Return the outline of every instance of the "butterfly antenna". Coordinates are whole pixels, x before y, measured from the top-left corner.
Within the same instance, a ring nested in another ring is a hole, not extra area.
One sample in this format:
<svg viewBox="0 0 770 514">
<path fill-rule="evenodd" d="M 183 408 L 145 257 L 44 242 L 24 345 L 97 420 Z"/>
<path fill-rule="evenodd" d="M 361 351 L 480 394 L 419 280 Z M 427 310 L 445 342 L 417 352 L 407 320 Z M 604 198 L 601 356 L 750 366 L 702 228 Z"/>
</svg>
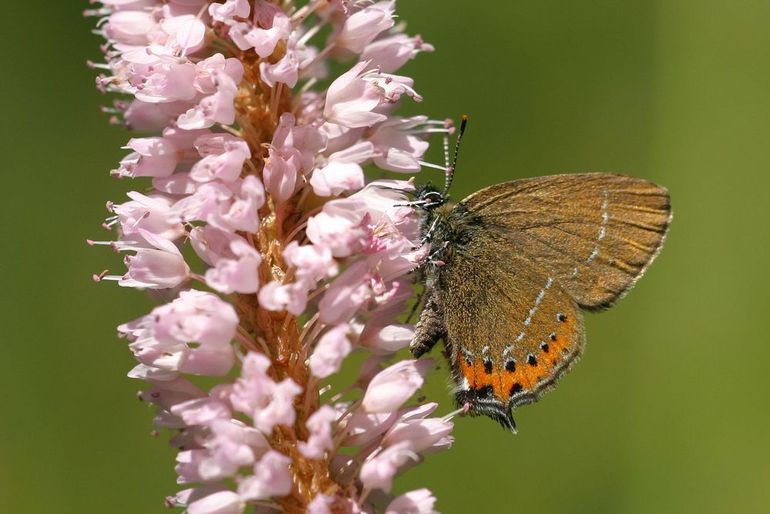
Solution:
<svg viewBox="0 0 770 514">
<path fill-rule="evenodd" d="M 462 115 L 458 136 L 455 145 L 453 159 L 451 165 L 446 166 L 445 177 L 445 186 L 443 196 L 447 196 L 452 183 L 458 158 L 459 150 L 462 138 L 467 126 L 468 119 L 468 115 Z M 448 152 L 445 144 L 445 156 L 448 162 Z"/>
</svg>

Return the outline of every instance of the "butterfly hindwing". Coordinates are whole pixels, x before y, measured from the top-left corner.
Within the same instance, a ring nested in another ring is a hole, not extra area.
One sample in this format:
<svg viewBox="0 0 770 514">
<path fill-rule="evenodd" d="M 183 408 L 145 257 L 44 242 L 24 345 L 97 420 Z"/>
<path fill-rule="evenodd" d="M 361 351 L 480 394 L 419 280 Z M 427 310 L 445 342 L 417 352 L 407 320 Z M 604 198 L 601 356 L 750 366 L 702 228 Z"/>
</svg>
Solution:
<svg viewBox="0 0 770 514">
<path fill-rule="evenodd" d="M 497 231 L 509 241 L 510 247 L 552 275 L 583 308 L 595 309 L 609 306 L 633 285 L 656 255 L 662 245 L 671 218 L 670 201 L 666 189 L 642 179 L 606 173 L 559 175 L 517 180 L 491 186 L 474 193 L 459 204 L 479 219 L 486 229 Z"/>
<path fill-rule="evenodd" d="M 556 381 L 580 355 L 583 344 L 583 329 L 581 313 L 573 299 L 563 291 L 554 277 L 541 273 L 537 267 L 513 251 L 506 239 L 498 234 L 475 232 L 466 244 L 457 245 L 445 265 L 438 269 L 429 300 L 440 304 L 444 330 L 457 389 L 458 404 L 470 403 L 473 413 L 487 414 L 508 426 L 511 407 L 534 401 Z"/>
</svg>

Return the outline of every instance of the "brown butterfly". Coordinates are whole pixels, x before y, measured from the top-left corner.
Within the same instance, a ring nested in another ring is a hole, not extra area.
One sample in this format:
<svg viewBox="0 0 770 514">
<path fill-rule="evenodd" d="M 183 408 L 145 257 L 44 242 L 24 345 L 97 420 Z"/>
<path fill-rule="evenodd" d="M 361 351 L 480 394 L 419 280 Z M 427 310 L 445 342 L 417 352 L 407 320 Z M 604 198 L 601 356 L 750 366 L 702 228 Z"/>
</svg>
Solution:
<svg viewBox="0 0 770 514">
<path fill-rule="evenodd" d="M 455 165 L 447 165 L 447 183 L 442 193 L 429 184 L 418 190 L 415 205 L 421 208 L 423 239 L 431 244 L 431 253 L 422 269 L 425 279 L 424 305 L 410 348 L 416 358 L 430 350 L 439 339 L 444 341 L 456 387 L 456 401 L 472 415 L 487 415 L 515 433 L 512 408 L 536 401 L 579 359 L 585 342 L 581 309 L 598 310 L 609 307 L 632 287 L 660 251 L 672 216 L 668 190 L 648 181 L 610 173 L 558 175 L 510 181 L 485 188 L 452 205 L 446 196 Z M 458 144 L 466 124 L 463 118 Z"/>
</svg>

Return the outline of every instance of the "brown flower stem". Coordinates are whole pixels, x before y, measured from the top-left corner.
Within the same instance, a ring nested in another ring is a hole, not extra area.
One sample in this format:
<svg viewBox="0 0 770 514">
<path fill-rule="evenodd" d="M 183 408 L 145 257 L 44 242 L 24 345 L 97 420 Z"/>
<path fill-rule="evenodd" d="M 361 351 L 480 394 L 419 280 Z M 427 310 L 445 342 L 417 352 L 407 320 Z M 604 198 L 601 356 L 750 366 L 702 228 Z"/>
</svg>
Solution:
<svg viewBox="0 0 770 514">
<path fill-rule="evenodd" d="M 319 493 L 331 496 L 339 495 L 342 487 L 329 476 L 330 457 L 316 460 L 306 458 L 298 451 L 298 442 L 308 438 L 306 420 L 319 406 L 318 384 L 312 377 L 306 364 L 307 353 L 302 340 L 296 317 L 284 311 L 275 312 L 262 309 L 255 294 L 239 294 L 236 305 L 242 324 L 239 333 L 250 340 L 249 350 L 254 351 L 253 340 L 265 343 L 263 350 L 272 362 L 271 373 L 276 380 L 290 378 L 301 387 L 304 393 L 295 399 L 296 421 L 294 426 L 276 426 L 269 440 L 271 446 L 290 458 L 294 486 L 291 495 L 275 499 L 277 504 L 285 513 L 304 513 L 309 503 Z M 236 98 L 237 121 L 241 135 L 248 144 L 253 156 L 244 168 L 244 173 L 257 175 L 261 180 L 267 156 L 267 146 L 271 141 L 281 114 L 291 110 L 290 90 L 280 84 L 275 88 L 268 88 L 259 78 L 259 59 L 252 50 L 236 54 L 245 68 L 244 78 Z M 293 280 L 293 274 L 283 258 L 284 247 L 292 240 L 303 235 L 307 213 L 302 212 L 304 202 L 299 202 L 300 194 L 285 201 L 276 203 L 269 195 L 259 214 L 261 221 L 258 234 L 247 238 L 261 254 L 262 260 L 259 270 L 260 280 L 263 284 L 274 280 L 284 283 Z M 276 53 L 267 60 L 274 62 L 282 56 L 284 48 L 277 48 Z"/>
</svg>

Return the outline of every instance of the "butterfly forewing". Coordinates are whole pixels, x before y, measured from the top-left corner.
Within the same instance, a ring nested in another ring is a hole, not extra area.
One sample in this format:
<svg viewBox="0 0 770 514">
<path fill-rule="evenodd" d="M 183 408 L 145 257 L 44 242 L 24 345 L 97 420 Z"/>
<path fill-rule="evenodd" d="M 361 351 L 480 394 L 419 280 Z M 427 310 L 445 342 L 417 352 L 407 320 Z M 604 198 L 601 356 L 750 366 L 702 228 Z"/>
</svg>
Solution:
<svg viewBox="0 0 770 514">
<path fill-rule="evenodd" d="M 479 218 L 484 230 L 495 231 L 507 240 L 507 250 L 521 255 L 554 279 L 584 308 L 600 308 L 608 306 L 631 287 L 659 251 L 669 224 L 671 215 L 668 192 L 656 184 L 636 178 L 606 173 L 559 175 L 512 181 L 482 189 L 460 202 L 469 213 Z"/>
</svg>

